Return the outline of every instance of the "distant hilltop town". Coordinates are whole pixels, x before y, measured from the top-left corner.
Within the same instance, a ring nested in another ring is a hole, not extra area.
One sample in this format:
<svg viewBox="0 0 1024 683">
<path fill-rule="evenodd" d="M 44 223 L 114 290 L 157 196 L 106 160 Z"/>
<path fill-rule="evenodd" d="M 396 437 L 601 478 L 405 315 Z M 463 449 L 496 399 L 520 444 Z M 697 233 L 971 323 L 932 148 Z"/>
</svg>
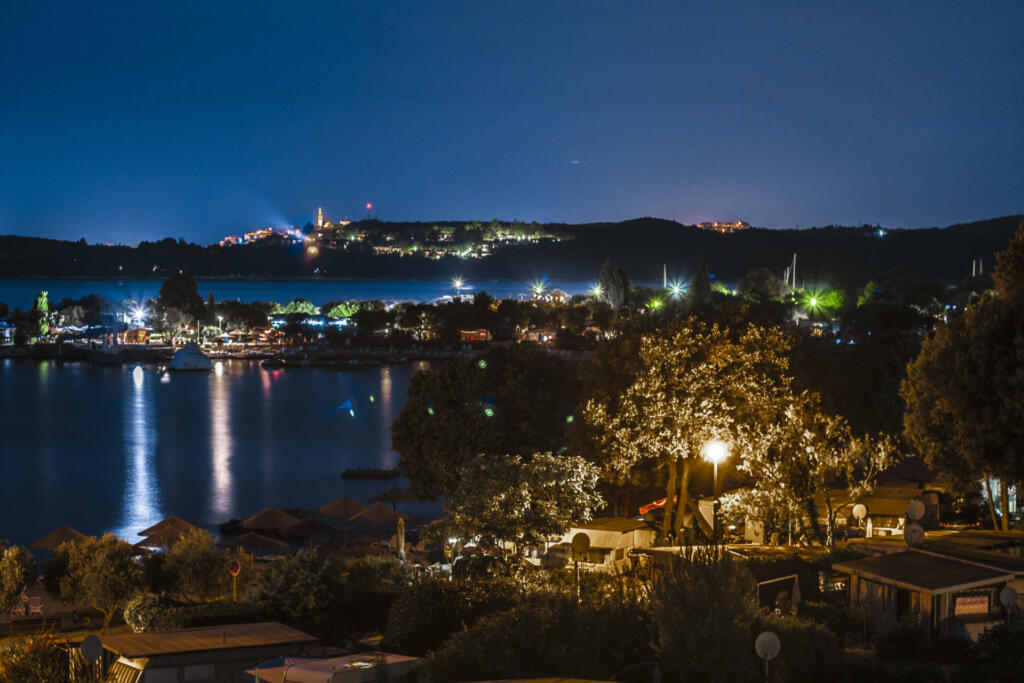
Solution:
<svg viewBox="0 0 1024 683">
<path fill-rule="evenodd" d="M 748 229 L 750 226 L 746 221 L 720 222 L 704 222 L 697 225 L 699 229 L 717 232 L 721 234 L 727 234 Z"/>
<path fill-rule="evenodd" d="M 537 243 L 542 241 L 557 242 L 563 237 L 537 223 L 501 222 L 496 220 L 486 224 L 475 221 L 456 225 L 402 224 L 384 223 L 371 219 L 354 223 L 348 220 L 331 221 L 326 217 L 322 208 L 317 208 L 314 221 L 304 228 L 296 227 L 285 228 L 269 227 L 251 231 L 241 235 L 230 235 L 219 241 L 220 246 L 260 245 L 267 246 L 304 244 L 308 258 L 314 258 L 325 250 L 371 252 L 376 255 L 412 256 L 436 261 L 450 256 L 463 259 L 488 257 L 502 247 Z"/>
</svg>

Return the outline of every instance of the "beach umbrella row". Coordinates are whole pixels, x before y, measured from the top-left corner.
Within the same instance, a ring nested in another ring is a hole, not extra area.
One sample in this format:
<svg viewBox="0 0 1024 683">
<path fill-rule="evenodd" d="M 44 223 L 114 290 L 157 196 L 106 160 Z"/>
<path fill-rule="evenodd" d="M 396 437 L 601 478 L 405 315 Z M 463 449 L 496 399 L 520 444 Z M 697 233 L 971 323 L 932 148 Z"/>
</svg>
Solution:
<svg viewBox="0 0 1024 683">
<path fill-rule="evenodd" d="M 217 545 L 227 548 L 240 547 L 246 550 L 275 550 L 287 547 L 285 543 L 255 532 L 260 531 L 279 532 L 291 537 L 309 539 L 337 534 L 338 529 L 317 520 L 302 520 L 271 505 L 241 522 L 241 526 L 249 531 L 236 539 Z M 325 517 L 342 518 L 345 522 L 362 521 L 381 526 L 406 518 L 405 514 L 397 511 L 396 504 L 400 502 L 418 502 L 417 498 L 407 491 L 394 486 L 369 499 L 374 505 L 367 507 L 347 495 L 319 508 L 318 512 Z M 139 548 L 168 548 L 185 535 L 200 528 L 172 514 L 138 534 L 145 537 L 134 545 Z M 79 542 L 87 536 L 69 526 L 65 525 L 32 543 L 31 548 L 52 552 L 65 542 Z M 390 508 L 383 503 L 392 503 Z"/>
</svg>

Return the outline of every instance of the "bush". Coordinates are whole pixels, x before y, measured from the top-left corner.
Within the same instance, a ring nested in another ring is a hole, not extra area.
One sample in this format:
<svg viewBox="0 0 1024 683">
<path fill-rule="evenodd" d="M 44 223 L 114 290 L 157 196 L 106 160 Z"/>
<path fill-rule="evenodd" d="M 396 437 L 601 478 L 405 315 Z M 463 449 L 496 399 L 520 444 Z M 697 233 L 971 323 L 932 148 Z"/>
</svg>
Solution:
<svg viewBox="0 0 1024 683">
<path fill-rule="evenodd" d="M 645 605 L 640 602 L 611 600 L 587 601 L 577 606 L 575 594 L 562 595 L 553 600 L 530 600 L 502 612 L 483 617 L 468 629 L 455 634 L 442 649 L 430 656 L 427 667 L 432 680 L 481 680 L 559 676 L 606 680 L 619 671 L 652 660 L 650 618 Z"/>
<path fill-rule="evenodd" d="M 845 642 L 847 633 L 860 631 L 862 624 L 862 620 L 858 615 L 851 612 L 846 605 L 842 605 L 826 602 L 805 601 L 796 606 L 798 616 L 808 619 L 825 626 L 836 636 L 840 643 Z"/>
<path fill-rule="evenodd" d="M 824 625 L 799 617 L 781 617 L 774 615 L 768 615 L 755 620 L 752 638 L 764 630 L 772 631 L 779 637 L 781 644 L 779 655 L 771 663 L 774 679 L 788 683 L 816 683 L 833 675 L 837 664 L 843 658 L 840 643 L 835 634 Z M 752 646 L 749 653 L 754 654 Z"/>
<path fill-rule="evenodd" d="M 69 680 L 68 655 L 57 646 L 52 633 L 31 637 L 5 650 L 0 650 L 0 683 L 20 683 L 39 682 L 56 683 Z"/>
<path fill-rule="evenodd" d="M 694 548 L 659 574 L 654 599 L 653 615 L 657 628 L 657 647 L 659 660 L 666 674 L 678 680 L 731 683 L 751 678 L 755 673 L 753 656 L 747 653 L 753 653 L 753 637 L 750 631 L 756 612 L 753 578 L 746 567 L 721 548 Z"/>
<path fill-rule="evenodd" d="M 169 630 L 180 628 L 184 625 L 180 611 L 175 603 L 165 598 L 148 595 L 140 595 L 129 601 L 124 610 L 124 621 L 136 633 Z"/>
<path fill-rule="evenodd" d="M 247 602 L 237 602 L 221 601 L 203 604 L 179 606 L 176 612 L 183 628 L 221 625 L 227 624 L 259 622 L 272 620 L 275 615 L 271 614 L 257 606 Z"/>
<path fill-rule="evenodd" d="M 986 629 L 978 638 L 974 648 L 974 655 L 978 660 L 999 665 L 1009 671 L 1024 672 L 1024 618 L 1015 615 L 1008 622 L 999 624 L 991 628 Z"/>
<path fill-rule="evenodd" d="M 471 625 L 482 616 L 510 608 L 517 601 L 519 590 L 514 581 L 506 577 L 492 576 L 459 580 L 452 580 L 444 577 L 428 576 L 417 581 L 399 596 L 389 611 L 383 645 L 385 649 L 416 656 L 421 656 L 438 649 L 455 633 Z"/>
<path fill-rule="evenodd" d="M 918 659 L 925 653 L 927 646 L 927 638 L 921 624 L 920 617 L 913 614 L 908 614 L 899 620 L 895 628 L 887 632 L 876 634 L 873 639 L 878 657 L 882 659 Z"/>
<path fill-rule="evenodd" d="M 350 615 L 345 610 L 346 588 L 340 565 L 334 560 L 322 557 L 312 551 L 301 551 L 296 554 L 276 561 L 255 577 L 247 594 L 247 601 L 257 609 L 277 616 L 293 626 L 325 639 L 337 638 L 347 634 Z"/>
<path fill-rule="evenodd" d="M 395 592 L 403 589 L 411 583 L 412 575 L 409 565 L 392 556 L 366 556 L 358 559 L 349 566 L 347 580 L 350 591 L 355 593 L 370 592 Z"/>
</svg>

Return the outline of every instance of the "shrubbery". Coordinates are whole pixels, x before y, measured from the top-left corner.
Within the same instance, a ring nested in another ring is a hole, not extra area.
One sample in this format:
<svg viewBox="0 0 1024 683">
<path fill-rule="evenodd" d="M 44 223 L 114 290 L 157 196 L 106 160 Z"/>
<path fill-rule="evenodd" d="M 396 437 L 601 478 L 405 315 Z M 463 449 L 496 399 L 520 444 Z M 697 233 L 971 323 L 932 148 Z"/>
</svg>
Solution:
<svg viewBox="0 0 1024 683">
<path fill-rule="evenodd" d="M 441 649 L 433 653 L 428 660 L 428 673 L 433 681 L 565 675 L 605 680 L 624 669 L 653 660 L 651 619 L 646 600 L 646 593 L 634 579 L 600 575 L 588 575 L 582 583 L 578 604 L 574 583 L 558 575 L 526 575 L 513 597 L 519 601 L 510 608 L 481 616 L 469 627 L 454 634 Z M 487 589 L 480 579 L 462 582 L 474 586 L 473 590 Z"/>
<path fill-rule="evenodd" d="M 518 600 L 519 588 L 510 578 L 492 576 L 455 581 L 443 577 L 427 576 L 416 582 L 399 596 L 389 612 L 383 645 L 386 649 L 417 656 L 441 648 L 452 635 L 470 626 L 480 617 L 510 608 Z"/>
<path fill-rule="evenodd" d="M 753 657 L 753 639 L 764 630 L 772 631 L 778 636 L 782 644 L 779 654 L 770 664 L 774 673 L 773 680 L 789 683 L 817 683 L 821 681 L 824 673 L 833 670 L 842 659 L 841 643 L 833 632 L 824 625 L 808 619 L 795 616 L 780 617 L 772 614 L 755 620 L 752 636 L 747 651 Z"/>
<path fill-rule="evenodd" d="M 0 683 L 20 683 L 39 682 L 56 683 L 68 680 L 69 676 L 68 657 L 57 644 L 52 634 L 47 634 L 31 637 L 6 649 L 0 649 Z"/>
<path fill-rule="evenodd" d="M 183 627 L 183 621 L 175 603 L 166 598 L 149 595 L 140 595 L 129 601 L 124 610 L 123 617 L 126 624 L 136 633 L 177 629 Z"/>
</svg>

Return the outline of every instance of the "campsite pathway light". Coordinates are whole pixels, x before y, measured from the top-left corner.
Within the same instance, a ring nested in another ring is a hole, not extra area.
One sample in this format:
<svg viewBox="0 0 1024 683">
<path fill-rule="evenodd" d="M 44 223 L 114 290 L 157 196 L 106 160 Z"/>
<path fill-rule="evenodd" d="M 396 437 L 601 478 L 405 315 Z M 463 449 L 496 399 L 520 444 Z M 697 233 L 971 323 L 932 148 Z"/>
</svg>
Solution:
<svg viewBox="0 0 1024 683">
<path fill-rule="evenodd" d="M 712 537 L 713 543 L 717 545 L 718 541 L 718 532 L 717 515 L 720 493 L 718 477 L 718 463 L 727 458 L 729 454 L 729 449 L 727 444 L 721 440 L 713 439 L 706 442 L 702 450 L 703 457 L 714 464 L 714 497 L 713 504 Z"/>
</svg>

